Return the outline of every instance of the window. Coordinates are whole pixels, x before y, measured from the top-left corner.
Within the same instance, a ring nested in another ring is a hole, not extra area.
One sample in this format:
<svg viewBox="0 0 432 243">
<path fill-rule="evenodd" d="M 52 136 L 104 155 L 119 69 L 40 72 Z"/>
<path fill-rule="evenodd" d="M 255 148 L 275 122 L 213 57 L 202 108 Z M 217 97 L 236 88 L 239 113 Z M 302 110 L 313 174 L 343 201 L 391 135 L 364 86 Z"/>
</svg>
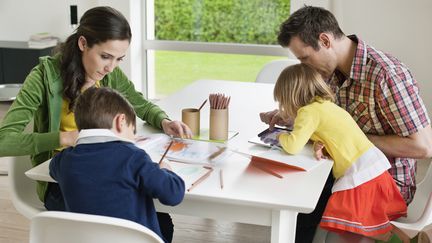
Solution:
<svg viewBox="0 0 432 243">
<path fill-rule="evenodd" d="M 288 51 L 279 46 L 276 39 L 280 24 L 290 15 L 290 0 L 155 0 L 146 2 L 146 39 L 144 44 L 147 54 L 147 90 L 149 98 L 158 98 L 169 94 L 198 79 L 218 79 L 254 82 L 257 74 L 263 65 L 271 60 L 284 58 L 288 57 Z"/>
</svg>

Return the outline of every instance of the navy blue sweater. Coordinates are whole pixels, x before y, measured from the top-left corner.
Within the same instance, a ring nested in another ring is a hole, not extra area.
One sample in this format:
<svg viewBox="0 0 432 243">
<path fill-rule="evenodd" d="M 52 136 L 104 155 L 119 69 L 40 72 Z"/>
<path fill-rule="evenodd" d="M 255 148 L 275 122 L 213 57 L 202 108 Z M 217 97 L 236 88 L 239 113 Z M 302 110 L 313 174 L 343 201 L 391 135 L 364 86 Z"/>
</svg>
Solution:
<svg viewBox="0 0 432 243">
<path fill-rule="evenodd" d="M 50 164 L 50 175 L 58 182 L 63 194 L 67 211 L 116 217 L 130 220 L 142 224 L 157 233 L 162 238 L 153 201 L 156 197 L 162 204 L 173 206 L 178 204 L 183 200 L 185 189 L 184 181 L 170 170 L 160 169 L 158 163 L 153 163 L 145 151 L 138 148 L 131 143 L 119 141 L 105 143 L 83 144 L 65 149 L 54 157 Z"/>
</svg>

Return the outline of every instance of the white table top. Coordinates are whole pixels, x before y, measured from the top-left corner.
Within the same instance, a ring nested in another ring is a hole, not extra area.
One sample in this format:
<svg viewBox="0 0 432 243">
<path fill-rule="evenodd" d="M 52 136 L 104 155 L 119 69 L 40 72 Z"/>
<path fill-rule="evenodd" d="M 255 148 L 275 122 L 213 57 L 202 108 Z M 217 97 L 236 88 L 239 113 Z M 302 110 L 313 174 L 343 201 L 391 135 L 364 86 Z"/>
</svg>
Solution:
<svg viewBox="0 0 432 243">
<path fill-rule="evenodd" d="M 317 161 L 320 165 L 308 172 L 289 170 L 280 173 L 284 178 L 278 178 L 249 165 L 249 160 L 241 155 L 232 153 L 227 157 L 216 164 L 215 171 L 205 180 L 191 191 L 186 193 L 185 199 L 199 201 L 247 206 L 277 210 L 288 210 L 305 213 L 311 212 L 315 207 L 333 163 L 326 160 Z M 162 109 L 166 111 L 170 118 L 176 120 L 181 120 L 181 108 L 197 108 L 211 93 L 223 93 L 231 97 L 229 116 L 229 130 L 234 130 L 240 133 L 226 144 L 229 148 L 252 152 L 264 151 L 268 148 L 248 143 L 249 139 L 268 126 L 259 120 L 259 112 L 272 110 L 278 107 L 273 100 L 273 84 L 248 83 L 229 81 L 207 80 L 200 80 L 183 89 L 157 103 Z M 201 109 L 201 128 L 208 128 L 209 114 L 209 108 L 208 104 Z M 137 134 L 147 134 L 160 131 L 140 123 L 137 126 Z M 42 171 L 31 172 L 49 181 L 48 168 L 48 163 L 41 166 Z M 224 188 L 220 189 L 219 178 L 219 171 L 222 167 L 224 179 Z M 307 146 L 300 154 L 313 157 L 311 148 Z"/>
<path fill-rule="evenodd" d="M 220 189 L 218 177 L 218 173 L 214 173 L 206 180 L 186 195 L 187 198 L 216 202 L 220 202 L 278 209 L 285 209 L 305 213 L 311 212 L 315 207 L 333 163 L 329 161 L 316 161 L 321 164 L 310 172 L 288 171 L 281 174 L 285 177 L 280 179 L 250 166 L 248 159 L 240 155 L 233 154 L 216 166 L 224 169 L 224 188 Z M 273 84 L 252 83 L 214 80 L 199 80 L 157 103 L 173 120 L 181 120 L 181 108 L 198 108 L 210 93 L 223 93 L 231 97 L 229 112 L 229 130 L 239 131 L 239 134 L 227 143 L 228 147 L 252 152 L 265 151 L 266 148 L 248 143 L 248 139 L 269 126 L 260 121 L 259 112 L 268 111 L 278 107 L 273 98 Z M 207 103 L 201 110 L 201 128 L 208 128 L 209 118 L 209 107 Z M 306 147 L 301 154 L 313 157 L 311 147 Z M 144 134 L 149 132 L 148 126 L 139 127 L 138 134 Z"/>
</svg>

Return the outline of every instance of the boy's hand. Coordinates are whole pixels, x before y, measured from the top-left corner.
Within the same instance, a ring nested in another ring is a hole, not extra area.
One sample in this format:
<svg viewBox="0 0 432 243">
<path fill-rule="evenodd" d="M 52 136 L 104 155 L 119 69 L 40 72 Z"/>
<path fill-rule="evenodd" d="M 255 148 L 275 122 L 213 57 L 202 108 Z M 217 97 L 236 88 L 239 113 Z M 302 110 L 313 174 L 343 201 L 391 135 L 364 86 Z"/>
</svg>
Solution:
<svg viewBox="0 0 432 243">
<path fill-rule="evenodd" d="M 318 141 L 315 141 L 313 145 L 314 155 L 317 160 L 324 159 L 328 159 L 328 157 L 324 155 L 325 153 L 325 148 L 324 144 Z"/>
<path fill-rule="evenodd" d="M 184 138 L 192 138 L 192 133 L 190 129 L 187 125 L 180 121 L 171 121 L 167 119 L 164 119 L 162 122 L 162 127 L 165 134 L 170 135 L 177 137 Z"/>
<path fill-rule="evenodd" d="M 164 159 L 159 165 L 159 166 L 162 170 L 163 168 L 168 170 L 172 171 L 172 169 L 170 165 L 168 160 Z"/>
</svg>

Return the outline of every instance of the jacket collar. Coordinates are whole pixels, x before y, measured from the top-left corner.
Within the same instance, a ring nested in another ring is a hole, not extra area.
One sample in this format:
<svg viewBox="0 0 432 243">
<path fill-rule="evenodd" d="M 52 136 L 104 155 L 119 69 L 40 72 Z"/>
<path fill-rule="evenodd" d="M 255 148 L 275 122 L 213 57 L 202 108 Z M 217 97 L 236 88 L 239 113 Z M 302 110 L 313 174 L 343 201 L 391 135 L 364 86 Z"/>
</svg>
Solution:
<svg viewBox="0 0 432 243">
<path fill-rule="evenodd" d="M 135 142 L 128 139 L 127 139 L 119 137 L 112 132 L 111 130 L 107 129 L 85 129 L 81 130 L 77 139 L 77 145 L 82 144 L 104 143 L 106 142 L 121 141 L 133 143 Z"/>
</svg>

